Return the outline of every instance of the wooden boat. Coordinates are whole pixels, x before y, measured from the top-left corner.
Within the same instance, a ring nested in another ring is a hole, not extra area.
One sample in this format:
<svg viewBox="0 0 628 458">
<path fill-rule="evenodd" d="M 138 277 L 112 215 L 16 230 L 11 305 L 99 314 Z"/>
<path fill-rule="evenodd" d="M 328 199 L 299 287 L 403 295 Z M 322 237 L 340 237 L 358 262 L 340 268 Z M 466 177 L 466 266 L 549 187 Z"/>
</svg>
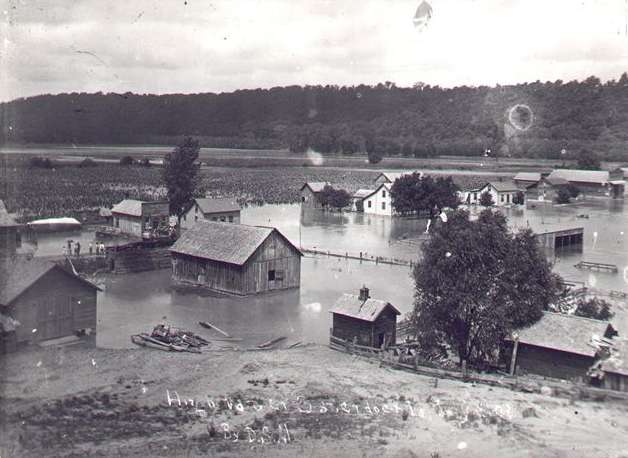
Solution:
<svg viewBox="0 0 628 458">
<path fill-rule="evenodd" d="M 214 325 L 206 321 L 198 321 L 199 325 L 207 329 L 212 329 L 220 333 L 226 337 L 231 339 L 231 336 Z"/>
<path fill-rule="evenodd" d="M 199 352 L 201 351 L 193 347 L 186 347 L 178 345 L 170 344 L 161 341 L 152 337 L 147 334 L 140 334 L 131 336 L 131 341 L 137 345 L 142 346 L 159 349 L 164 351 L 191 352 Z"/>
</svg>

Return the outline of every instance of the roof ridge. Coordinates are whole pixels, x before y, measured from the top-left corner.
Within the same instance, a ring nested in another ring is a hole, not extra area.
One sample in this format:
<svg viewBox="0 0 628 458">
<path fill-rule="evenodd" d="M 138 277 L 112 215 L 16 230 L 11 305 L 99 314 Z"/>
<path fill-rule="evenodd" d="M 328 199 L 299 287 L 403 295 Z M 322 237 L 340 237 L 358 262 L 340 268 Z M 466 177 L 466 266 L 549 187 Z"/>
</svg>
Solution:
<svg viewBox="0 0 628 458">
<path fill-rule="evenodd" d="M 601 320 L 593 318 L 588 317 L 584 317 L 573 314 L 568 314 L 559 312 L 549 311 L 545 311 L 542 313 L 548 314 L 567 317 L 571 318 L 576 319 L 586 320 L 598 323 L 604 323 L 611 324 L 610 321 Z"/>
</svg>

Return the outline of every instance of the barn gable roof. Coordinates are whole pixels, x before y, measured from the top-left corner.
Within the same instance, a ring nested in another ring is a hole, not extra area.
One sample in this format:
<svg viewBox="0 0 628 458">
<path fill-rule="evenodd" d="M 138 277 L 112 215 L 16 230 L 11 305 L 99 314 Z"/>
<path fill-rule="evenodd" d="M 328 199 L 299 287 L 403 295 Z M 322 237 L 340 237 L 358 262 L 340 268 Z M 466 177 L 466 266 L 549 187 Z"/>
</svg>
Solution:
<svg viewBox="0 0 628 458">
<path fill-rule="evenodd" d="M 132 216 L 142 216 L 142 201 L 133 199 L 126 199 L 115 205 L 111 210 L 112 213 L 116 213 L 121 214 Z"/>
<path fill-rule="evenodd" d="M 515 191 L 519 190 L 518 186 L 512 181 L 510 180 L 506 180 L 508 181 L 493 181 L 488 183 L 488 185 L 492 186 L 497 192 L 508 192 Z"/>
<path fill-rule="evenodd" d="M 11 265 L 10 270 L 0 286 L 0 305 L 8 306 L 32 286 L 47 273 L 53 270 L 57 269 L 69 276 L 95 289 L 100 290 L 100 288 L 92 283 L 70 272 L 58 265 L 49 261 L 35 258 L 31 260 L 20 260 Z"/>
<path fill-rule="evenodd" d="M 8 212 L 2 200 L 0 200 L 0 227 L 16 227 L 20 225 L 8 214 Z"/>
<path fill-rule="evenodd" d="M 388 183 L 382 183 L 374 190 L 373 190 L 368 194 L 362 197 L 362 199 L 366 199 L 376 194 L 383 188 L 389 191 L 389 193 L 392 187 L 392 184 Z"/>
<path fill-rule="evenodd" d="M 309 187 L 312 192 L 317 193 L 323 191 L 324 187 L 330 185 L 328 182 L 307 182 L 300 188 L 301 192 L 304 188 Z"/>
<path fill-rule="evenodd" d="M 416 173 L 423 177 L 424 173 L 418 170 L 407 170 L 409 171 L 397 172 L 383 172 L 378 175 L 375 179 L 376 182 L 382 175 L 386 180 L 392 184 L 399 178 L 403 176 L 410 175 Z"/>
<path fill-rule="evenodd" d="M 190 228 L 186 230 L 170 249 L 171 252 L 238 265 L 244 265 L 248 260 L 269 236 L 274 232 L 278 234 L 293 248 L 301 255 L 301 251 L 295 246 L 282 234 L 277 229 L 269 227 L 252 226 L 237 224 L 227 224 L 203 220 L 199 220 Z"/>
<path fill-rule="evenodd" d="M 562 178 L 570 182 L 577 182 L 599 184 L 604 184 L 608 182 L 609 178 L 609 171 L 603 171 L 577 170 L 569 169 L 554 169 L 549 176 L 552 178 L 557 177 Z"/>
<path fill-rule="evenodd" d="M 559 313 L 545 312 L 540 320 L 528 327 L 517 331 L 520 343 L 544 348 L 593 357 L 596 353 L 596 347 L 591 344 L 593 338 L 603 338 L 609 330 L 615 331 L 609 322 Z"/>
<path fill-rule="evenodd" d="M 362 198 L 366 197 L 370 195 L 375 191 L 371 189 L 358 189 L 353 195 L 352 197 L 357 198 Z"/>
<path fill-rule="evenodd" d="M 332 308 L 329 312 L 333 314 L 337 314 L 370 322 L 374 322 L 387 307 L 391 307 L 396 315 L 402 315 L 398 309 L 388 302 L 370 298 L 365 301 L 361 300 L 359 296 L 351 294 L 345 293 L 337 300 Z"/>
<path fill-rule="evenodd" d="M 234 199 L 230 198 L 199 198 L 194 200 L 203 214 L 219 213 L 240 211 L 240 207 Z"/>
</svg>

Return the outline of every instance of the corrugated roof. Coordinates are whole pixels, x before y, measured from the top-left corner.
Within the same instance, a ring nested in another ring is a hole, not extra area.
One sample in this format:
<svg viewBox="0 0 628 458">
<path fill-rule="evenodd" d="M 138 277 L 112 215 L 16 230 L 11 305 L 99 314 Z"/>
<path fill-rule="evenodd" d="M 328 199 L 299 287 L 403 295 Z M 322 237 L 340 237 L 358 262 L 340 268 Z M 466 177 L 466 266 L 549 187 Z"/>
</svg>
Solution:
<svg viewBox="0 0 628 458">
<path fill-rule="evenodd" d="M 397 315 L 401 315 L 401 313 L 398 309 L 388 302 L 370 298 L 365 301 L 360 300 L 359 296 L 345 293 L 337 300 L 332 308 L 329 312 L 362 320 L 371 322 L 375 321 L 387 306 L 391 307 Z"/>
<path fill-rule="evenodd" d="M 222 223 L 203 220 L 199 220 L 190 228 L 184 232 L 174 245 L 169 250 L 173 252 L 242 266 L 254 253 L 261 244 L 275 231 L 283 237 L 297 252 L 302 253 L 284 236 L 276 228 L 242 225 L 226 225 Z"/>
<path fill-rule="evenodd" d="M 38 280 L 51 270 L 56 268 L 60 269 L 67 274 L 83 282 L 96 289 L 100 289 L 97 286 L 82 278 L 78 277 L 59 266 L 49 261 L 35 258 L 31 260 L 21 259 L 10 265 L 7 275 L 0 279 L 3 283 L 0 287 L 0 304 L 6 306 L 11 303 Z"/>
<path fill-rule="evenodd" d="M 557 177 L 562 178 L 570 182 L 577 182 L 599 184 L 604 184 L 608 182 L 609 178 L 609 172 L 607 171 L 574 170 L 570 169 L 554 169 L 548 177 L 553 178 Z"/>
<path fill-rule="evenodd" d="M 234 199 L 230 198 L 200 198 L 195 200 L 200 209 L 204 214 L 213 213 L 220 213 L 229 212 L 240 211 L 240 207 Z"/>
<path fill-rule="evenodd" d="M 527 181 L 536 182 L 540 181 L 541 177 L 541 173 L 537 172 L 520 172 L 515 175 L 514 180 L 517 181 Z"/>
<path fill-rule="evenodd" d="M 520 343 L 587 356 L 595 356 L 596 348 L 591 343 L 594 337 L 603 338 L 610 324 L 609 322 L 552 312 L 544 312 L 543 317 L 538 321 L 529 327 L 517 330 Z"/>
<path fill-rule="evenodd" d="M 508 180 L 506 181 L 493 181 L 489 183 L 489 184 L 499 192 L 506 192 L 515 191 L 519 190 L 518 186 L 513 182 L 515 181 Z"/>
<path fill-rule="evenodd" d="M 133 199 L 126 199 L 115 205 L 111 210 L 112 213 L 116 213 L 133 216 L 142 216 L 142 201 Z"/>
<path fill-rule="evenodd" d="M 354 198 L 363 198 L 367 196 L 372 194 L 375 191 L 371 189 L 358 189 L 353 195 Z"/>
<path fill-rule="evenodd" d="M 329 183 L 327 182 L 306 182 L 301 188 L 302 191 L 305 187 L 309 187 L 314 193 L 321 192 L 324 188 L 324 187 L 329 185 Z"/>
<path fill-rule="evenodd" d="M 0 227 L 15 227 L 20 225 L 8 214 L 8 212 L 5 206 L 3 201 L 1 199 L 0 202 Z"/>
</svg>

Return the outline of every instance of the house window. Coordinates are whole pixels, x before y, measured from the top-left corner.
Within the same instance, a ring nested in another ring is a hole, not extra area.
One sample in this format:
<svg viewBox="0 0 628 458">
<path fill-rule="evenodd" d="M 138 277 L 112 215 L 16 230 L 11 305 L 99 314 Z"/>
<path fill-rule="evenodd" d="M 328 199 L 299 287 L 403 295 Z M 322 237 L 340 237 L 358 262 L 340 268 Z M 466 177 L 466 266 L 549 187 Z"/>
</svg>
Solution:
<svg viewBox="0 0 628 458">
<path fill-rule="evenodd" d="M 220 219 L 221 222 L 225 222 L 226 220 L 225 216 L 221 216 Z"/>
<path fill-rule="evenodd" d="M 184 214 L 183 216 L 183 220 L 186 221 L 186 216 L 188 215 Z"/>
<path fill-rule="evenodd" d="M 216 217 L 212 217 L 211 220 L 213 221 L 217 221 L 217 218 Z"/>
<path fill-rule="evenodd" d="M 385 198 L 386 198 L 386 192 L 384 189 L 382 192 L 382 197 Z"/>
<path fill-rule="evenodd" d="M 195 215 L 195 221 L 198 221 L 198 215 Z"/>
<path fill-rule="evenodd" d="M 372 207 L 372 203 L 370 199 L 368 202 L 368 208 L 371 208 Z"/>
<path fill-rule="evenodd" d="M 508 194 L 507 193 L 506 198 L 507 203 L 510 203 L 510 200 L 511 196 L 512 195 Z"/>
<path fill-rule="evenodd" d="M 284 278 L 284 274 L 283 270 L 276 270 L 275 273 L 275 280 L 278 281 L 282 281 Z"/>
<path fill-rule="evenodd" d="M 228 219 L 231 224 L 232 222 L 233 224 L 234 218 L 233 216 L 229 216 Z"/>
<path fill-rule="evenodd" d="M 500 196 L 500 201 L 503 202 L 504 202 L 504 196 L 502 193 Z"/>
<path fill-rule="evenodd" d="M 117 216 L 115 219 L 115 227 L 118 228 L 119 228 L 119 219 Z"/>
<path fill-rule="evenodd" d="M 384 202 L 382 202 L 382 210 L 385 210 L 386 208 L 386 203 Z"/>
<path fill-rule="evenodd" d="M 473 193 L 473 200 L 477 200 L 477 193 Z"/>
<path fill-rule="evenodd" d="M 276 278 L 276 271 L 274 270 L 269 270 L 268 273 L 268 281 L 274 281 Z"/>
</svg>

